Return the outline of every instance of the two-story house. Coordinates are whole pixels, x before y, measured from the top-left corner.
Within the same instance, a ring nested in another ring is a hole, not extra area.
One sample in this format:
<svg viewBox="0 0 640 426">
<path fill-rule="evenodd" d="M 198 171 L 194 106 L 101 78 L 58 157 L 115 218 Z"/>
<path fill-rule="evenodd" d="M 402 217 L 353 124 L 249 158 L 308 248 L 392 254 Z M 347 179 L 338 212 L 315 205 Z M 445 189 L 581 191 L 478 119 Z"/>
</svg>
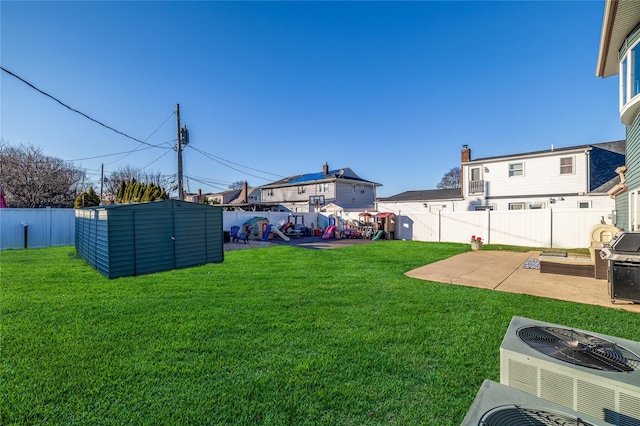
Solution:
<svg viewBox="0 0 640 426">
<path fill-rule="evenodd" d="M 485 158 L 472 159 L 469 147 L 464 145 L 461 153 L 462 193 L 467 210 L 511 210 L 557 208 L 593 208 L 614 210 L 615 204 L 609 192 L 621 181 L 616 169 L 625 164 L 625 140 L 560 148 L 551 148 L 547 150 Z"/>
<path fill-rule="evenodd" d="M 640 231 L 640 87 L 640 2 L 607 0 L 605 6 L 596 73 L 600 77 L 619 75 L 619 110 L 621 121 L 626 127 L 626 170 L 623 176 L 623 185 L 615 194 L 617 218 L 616 226 L 622 229 L 633 231 Z"/>
<path fill-rule="evenodd" d="M 331 204 L 339 206 L 344 212 L 373 210 L 375 206 L 376 189 L 380 184 L 362 179 L 350 168 L 330 170 L 329 165 L 325 161 L 321 172 L 304 174 L 288 177 L 261 187 L 261 197 L 262 203 L 277 204 L 285 211 L 300 212 L 311 212 L 320 211 L 324 206 Z"/>
</svg>

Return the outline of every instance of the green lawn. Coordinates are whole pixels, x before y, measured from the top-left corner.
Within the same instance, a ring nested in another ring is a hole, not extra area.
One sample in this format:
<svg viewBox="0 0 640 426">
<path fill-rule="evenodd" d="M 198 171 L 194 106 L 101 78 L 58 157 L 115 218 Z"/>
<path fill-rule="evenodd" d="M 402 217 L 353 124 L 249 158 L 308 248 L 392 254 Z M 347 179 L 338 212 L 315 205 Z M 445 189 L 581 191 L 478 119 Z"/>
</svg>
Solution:
<svg viewBox="0 0 640 426">
<path fill-rule="evenodd" d="M 110 281 L 77 257 L 73 247 L 0 252 L 0 424 L 122 424 L 183 425 L 193 424 L 352 425 L 459 425 L 485 378 L 499 381 L 499 346 L 513 314 L 640 341 L 640 315 L 606 308 L 410 279 L 402 274 L 410 269 L 468 250 L 468 245 L 403 241 L 383 241 L 332 250 L 312 250 L 284 245 L 225 253 L 224 263 Z"/>
</svg>

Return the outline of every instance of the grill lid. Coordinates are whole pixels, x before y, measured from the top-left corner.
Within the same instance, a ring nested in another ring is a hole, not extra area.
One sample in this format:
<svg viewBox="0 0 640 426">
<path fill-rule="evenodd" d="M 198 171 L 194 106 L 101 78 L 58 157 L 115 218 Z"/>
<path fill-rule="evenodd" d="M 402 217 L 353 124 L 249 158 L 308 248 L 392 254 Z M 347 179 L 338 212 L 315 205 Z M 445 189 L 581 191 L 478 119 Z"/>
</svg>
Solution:
<svg viewBox="0 0 640 426">
<path fill-rule="evenodd" d="M 613 253 L 625 253 L 640 254 L 640 232 L 634 232 L 620 231 L 613 237 L 608 245 Z"/>
</svg>

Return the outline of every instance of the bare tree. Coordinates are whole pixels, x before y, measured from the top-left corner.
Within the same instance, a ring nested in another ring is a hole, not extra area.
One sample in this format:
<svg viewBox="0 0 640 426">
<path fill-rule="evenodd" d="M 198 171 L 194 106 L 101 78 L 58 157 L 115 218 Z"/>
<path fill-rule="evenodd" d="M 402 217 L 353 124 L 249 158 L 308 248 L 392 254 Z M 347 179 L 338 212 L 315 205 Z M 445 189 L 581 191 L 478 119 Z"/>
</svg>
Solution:
<svg viewBox="0 0 640 426">
<path fill-rule="evenodd" d="M 456 189 L 461 188 L 462 184 L 461 177 L 461 171 L 460 167 L 455 167 L 445 174 L 440 182 L 437 186 L 437 189 Z"/>
<path fill-rule="evenodd" d="M 243 181 L 235 181 L 229 185 L 228 189 L 233 190 L 242 189 L 244 185 L 245 181 L 241 180 Z"/>
<path fill-rule="evenodd" d="M 84 171 L 77 169 L 58 158 L 45 156 L 40 148 L 30 145 L 11 146 L 0 142 L 0 186 L 4 189 L 7 205 L 16 208 L 69 207 L 73 207 L 75 198 L 84 190 L 86 175 Z"/>
</svg>

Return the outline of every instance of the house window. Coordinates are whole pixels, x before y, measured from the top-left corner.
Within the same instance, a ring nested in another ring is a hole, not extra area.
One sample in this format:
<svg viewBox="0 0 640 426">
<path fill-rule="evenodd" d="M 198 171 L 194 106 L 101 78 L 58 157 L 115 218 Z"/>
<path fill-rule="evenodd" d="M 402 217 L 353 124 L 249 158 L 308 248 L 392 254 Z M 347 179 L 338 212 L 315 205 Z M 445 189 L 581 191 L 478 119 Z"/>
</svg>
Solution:
<svg viewBox="0 0 640 426">
<path fill-rule="evenodd" d="M 620 91 L 621 107 L 625 105 L 628 101 L 627 90 L 628 85 L 627 82 L 628 75 L 627 74 L 627 65 L 628 61 L 626 57 L 625 57 L 621 64 L 621 70 L 620 72 L 621 76 L 620 83 Z"/>
<path fill-rule="evenodd" d="M 492 205 L 485 205 L 483 206 L 474 206 L 474 210 L 477 211 L 494 210 L 494 206 Z"/>
<path fill-rule="evenodd" d="M 630 125 L 637 112 L 640 108 L 640 79 L 640 45 L 637 40 L 634 45 L 632 45 L 625 51 L 621 52 L 621 57 L 619 65 L 620 78 L 619 83 L 620 96 L 619 100 L 622 122 L 628 126 Z"/>
<path fill-rule="evenodd" d="M 631 66 L 630 69 L 629 82 L 633 85 L 629 88 L 631 92 L 630 97 L 631 99 L 640 93 L 640 56 L 638 55 L 640 52 L 640 45 L 636 44 L 631 51 L 630 62 Z"/>
<path fill-rule="evenodd" d="M 470 179 L 472 182 L 476 182 L 481 180 L 480 175 L 480 167 L 470 168 Z"/>
<path fill-rule="evenodd" d="M 273 196 L 273 189 L 267 189 L 266 193 L 267 191 L 267 194 L 266 195 L 270 197 Z"/>
<path fill-rule="evenodd" d="M 509 210 L 523 210 L 525 206 L 524 203 L 509 203 L 509 207 L 508 205 Z"/>
<path fill-rule="evenodd" d="M 579 202 L 578 203 L 578 208 L 589 208 L 591 207 L 591 203 L 588 201 L 581 201 Z"/>
<path fill-rule="evenodd" d="M 307 191 L 306 190 L 305 186 L 299 186 L 298 189 L 298 194 L 303 194 Z"/>
<path fill-rule="evenodd" d="M 542 209 L 544 208 L 544 204 L 542 203 L 532 203 L 530 204 L 529 205 L 529 209 Z"/>
<path fill-rule="evenodd" d="M 481 168 L 479 167 L 469 168 L 470 177 L 468 193 L 484 193 L 484 183 L 481 178 Z"/>
<path fill-rule="evenodd" d="M 564 158 L 560 158 L 560 174 L 573 174 L 573 157 L 562 157 Z"/>
<path fill-rule="evenodd" d="M 327 183 L 323 183 L 318 185 L 318 190 L 320 193 L 324 192 L 328 192 L 329 184 Z"/>
<path fill-rule="evenodd" d="M 524 171 L 523 163 L 519 162 L 521 163 L 510 163 L 509 166 L 509 177 L 522 176 L 523 176 L 523 169 Z"/>
</svg>

